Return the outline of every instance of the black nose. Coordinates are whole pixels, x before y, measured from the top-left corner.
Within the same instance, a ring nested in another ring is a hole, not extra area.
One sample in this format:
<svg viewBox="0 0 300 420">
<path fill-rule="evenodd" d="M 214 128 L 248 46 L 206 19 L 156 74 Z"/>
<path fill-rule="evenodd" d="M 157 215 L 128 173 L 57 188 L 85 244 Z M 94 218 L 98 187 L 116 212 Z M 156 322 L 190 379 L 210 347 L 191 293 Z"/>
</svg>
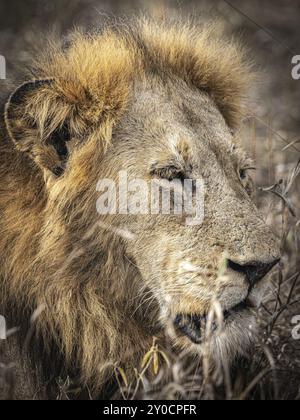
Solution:
<svg viewBox="0 0 300 420">
<path fill-rule="evenodd" d="M 266 263 L 260 262 L 253 262 L 241 265 L 231 260 L 228 260 L 228 268 L 245 275 L 251 286 L 253 286 L 264 277 L 265 277 L 274 266 L 279 263 L 280 259 L 276 259 Z"/>
</svg>

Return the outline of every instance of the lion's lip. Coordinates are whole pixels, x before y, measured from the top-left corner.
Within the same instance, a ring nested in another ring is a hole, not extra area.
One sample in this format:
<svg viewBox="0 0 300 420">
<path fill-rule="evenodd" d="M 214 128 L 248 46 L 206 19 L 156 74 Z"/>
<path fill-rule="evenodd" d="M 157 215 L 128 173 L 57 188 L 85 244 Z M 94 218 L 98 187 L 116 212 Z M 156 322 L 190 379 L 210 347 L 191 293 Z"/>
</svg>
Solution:
<svg viewBox="0 0 300 420">
<path fill-rule="evenodd" d="M 234 315 L 243 311 L 250 308 L 253 308 L 253 305 L 250 300 L 247 299 L 241 302 L 237 305 L 228 310 L 224 311 L 223 316 L 224 314 L 224 320 L 226 320 L 233 315 Z"/>
<path fill-rule="evenodd" d="M 198 315 L 181 314 L 177 315 L 174 321 L 174 325 L 176 328 L 178 330 L 184 335 L 188 337 L 194 344 L 201 344 L 202 342 L 202 337 L 201 328 L 204 318 L 205 317 Z"/>
<path fill-rule="evenodd" d="M 174 321 L 174 325 L 176 329 L 191 340 L 195 344 L 203 344 L 203 332 L 205 332 L 206 325 L 207 321 L 207 315 L 187 314 L 178 314 Z M 223 315 L 224 321 L 228 321 L 232 317 L 239 313 L 240 313 L 254 306 L 250 301 L 245 300 L 230 309 L 224 311 Z M 212 326 L 212 332 L 216 331 L 218 327 L 217 323 L 213 321 Z"/>
</svg>

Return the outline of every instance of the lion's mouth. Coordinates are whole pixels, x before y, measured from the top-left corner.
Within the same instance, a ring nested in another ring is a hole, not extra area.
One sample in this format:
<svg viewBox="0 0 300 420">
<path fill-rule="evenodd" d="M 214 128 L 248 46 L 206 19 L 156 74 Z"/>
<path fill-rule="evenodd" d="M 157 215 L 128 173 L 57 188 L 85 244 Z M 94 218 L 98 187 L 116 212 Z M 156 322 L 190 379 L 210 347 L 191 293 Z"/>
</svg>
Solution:
<svg viewBox="0 0 300 420">
<path fill-rule="evenodd" d="M 202 344 L 206 329 L 207 321 L 207 315 L 187 314 L 178 314 L 174 321 L 174 325 L 177 331 L 187 337 L 195 344 Z M 245 300 L 228 310 L 224 311 L 223 314 L 224 323 L 227 323 L 237 315 L 252 307 L 251 303 Z M 213 321 L 211 328 L 213 334 L 218 328 L 217 321 Z"/>
<path fill-rule="evenodd" d="M 224 321 L 225 321 L 231 317 L 245 310 L 250 308 L 251 306 L 249 301 L 243 300 L 245 301 L 240 302 L 239 304 L 228 310 L 224 311 L 223 315 L 224 317 Z"/>
</svg>

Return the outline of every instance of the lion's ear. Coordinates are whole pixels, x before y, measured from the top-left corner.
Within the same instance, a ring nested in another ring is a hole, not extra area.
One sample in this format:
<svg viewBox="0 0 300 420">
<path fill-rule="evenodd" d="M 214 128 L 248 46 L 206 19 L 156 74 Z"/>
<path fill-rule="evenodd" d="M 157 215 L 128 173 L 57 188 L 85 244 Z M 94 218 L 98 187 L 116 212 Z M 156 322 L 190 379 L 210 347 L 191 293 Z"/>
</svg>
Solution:
<svg viewBox="0 0 300 420">
<path fill-rule="evenodd" d="M 25 83 L 18 88 L 11 96 L 6 104 L 5 113 L 5 119 L 7 130 L 17 149 L 28 154 L 41 168 L 50 171 L 56 176 L 61 176 L 65 168 L 68 156 L 68 149 L 67 144 L 70 139 L 70 117 L 74 108 L 74 102 L 70 101 L 61 88 L 61 85 L 57 84 L 54 79 L 47 79 L 43 80 L 36 80 Z"/>
</svg>

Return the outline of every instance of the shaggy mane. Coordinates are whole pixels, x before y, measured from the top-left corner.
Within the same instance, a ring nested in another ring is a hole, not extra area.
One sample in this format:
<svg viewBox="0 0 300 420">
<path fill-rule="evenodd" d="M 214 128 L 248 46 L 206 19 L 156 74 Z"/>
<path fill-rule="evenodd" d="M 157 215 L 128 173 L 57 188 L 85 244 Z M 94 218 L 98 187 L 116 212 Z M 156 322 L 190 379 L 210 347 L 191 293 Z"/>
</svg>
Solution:
<svg viewBox="0 0 300 420">
<path fill-rule="evenodd" d="M 124 109 L 130 90 L 130 83 L 137 78 L 143 78 L 149 74 L 159 75 L 163 78 L 175 76 L 209 94 L 214 100 L 230 127 L 234 128 L 239 125 L 243 114 L 243 101 L 251 76 L 250 66 L 238 42 L 216 36 L 217 28 L 213 23 L 199 27 L 189 23 L 169 23 L 165 21 L 156 22 L 145 19 L 140 19 L 130 25 L 130 31 L 127 26 L 107 27 L 102 31 L 87 34 L 80 31 L 73 32 L 66 43 L 52 40 L 44 50 L 45 54 L 34 62 L 32 74 L 36 79 L 53 78 L 72 104 L 85 103 L 87 98 L 92 98 L 96 101 L 87 118 L 99 118 L 108 115 L 113 116 Z M 49 109 L 45 109 L 46 114 L 52 109 L 49 102 Z"/>
</svg>

